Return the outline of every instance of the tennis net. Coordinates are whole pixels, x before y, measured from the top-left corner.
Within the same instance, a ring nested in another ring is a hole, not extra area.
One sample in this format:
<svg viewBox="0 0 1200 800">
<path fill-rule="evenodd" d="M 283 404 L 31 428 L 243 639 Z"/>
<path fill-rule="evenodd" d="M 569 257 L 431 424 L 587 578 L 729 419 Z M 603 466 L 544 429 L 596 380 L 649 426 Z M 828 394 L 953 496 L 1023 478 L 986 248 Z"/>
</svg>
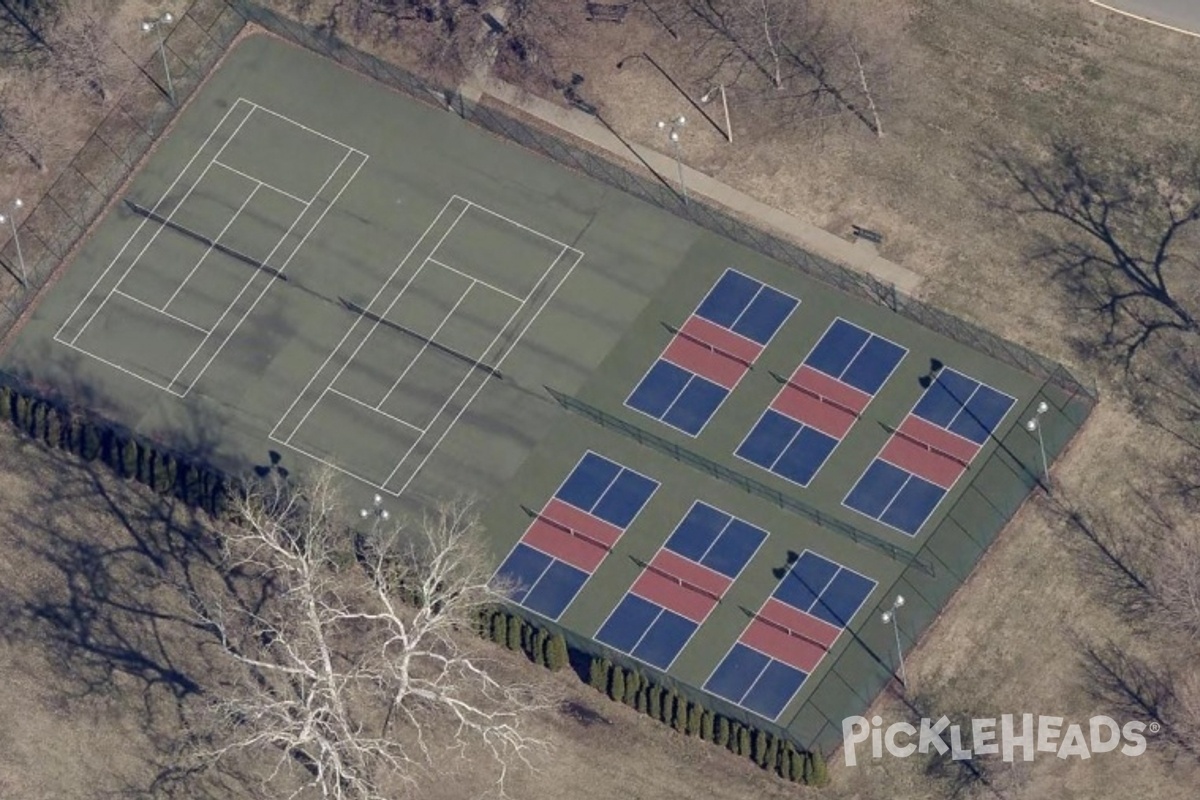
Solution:
<svg viewBox="0 0 1200 800">
<path fill-rule="evenodd" d="M 182 234 L 215 250 L 256 268 L 286 280 L 280 271 L 268 266 L 263 262 L 219 242 L 204 234 L 198 232 L 129 199 L 125 197 L 124 201 L 127 207 L 135 213 Z"/>
</svg>

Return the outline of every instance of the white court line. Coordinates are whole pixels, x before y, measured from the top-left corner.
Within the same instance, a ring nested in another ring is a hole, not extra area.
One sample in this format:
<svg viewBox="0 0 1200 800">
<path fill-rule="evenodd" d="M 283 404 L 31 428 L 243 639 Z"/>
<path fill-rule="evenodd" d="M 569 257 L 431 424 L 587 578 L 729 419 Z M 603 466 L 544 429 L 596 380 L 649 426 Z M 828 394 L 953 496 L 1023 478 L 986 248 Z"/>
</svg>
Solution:
<svg viewBox="0 0 1200 800">
<path fill-rule="evenodd" d="M 153 234 L 147 243 L 138 253 L 114 285 L 114 290 L 120 286 L 164 229 L 173 217 L 203 180 L 211 167 L 213 162 L 234 139 L 246 122 L 252 117 L 253 109 L 238 125 L 230 136 L 222 145 L 215 156 L 206 164 L 199 177 L 188 189 L 180 200 Z M 108 293 L 72 339 L 70 344 L 74 344 L 104 307 L 112 291 Z M 130 241 L 150 218 L 146 218 L 131 237 Z"/>
<path fill-rule="evenodd" d="M 748 311 L 753 304 L 767 287 L 766 283 L 760 283 L 759 288 L 733 321 L 726 329 L 740 336 L 734 329 Z M 750 341 L 748 337 L 743 337 Z M 763 345 L 758 346 L 763 347 Z"/>
<path fill-rule="evenodd" d="M 66 341 L 58 340 L 60 344 L 91 358 L 113 369 L 117 370 L 126 374 L 160 390 L 171 393 L 168 387 L 154 381 L 106 359 L 96 354 L 70 343 Z"/>
<path fill-rule="evenodd" d="M 523 298 L 499 288 L 487 282 L 477 278 L 440 261 L 430 256 L 426 261 L 459 275 L 502 295 L 506 296 L 518 302 L 523 302 L 528 299 L 528 295 Z"/>
<path fill-rule="evenodd" d="M 354 360 L 360 351 L 375 333 L 382 321 L 406 292 L 414 280 L 424 268 L 426 262 L 424 260 L 421 265 L 405 283 L 398 294 L 388 305 L 381 314 L 376 314 L 377 318 L 365 337 L 359 343 L 352 352 L 349 357 L 338 370 L 326 388 L 293 429 L 286 441 L 290 443 L 291 439 L 302 426 L 309 416 L 320 403 L 326 391 L 331 387 L 335 385 L 347 368 Z M 367 307 L 368 312 L 376 299 L 390 283 L 392 278 L 424 238 L 425 233 L 417 241 L 401 263 L 380 289 Z M 437 249 L 470 208 L 466 206 L 459 214 L 449 228 L 441 236 L 431 252 L 436 252 Z M 342 341 L 354 330 L 363 317 L 361 314 Z M 331 354 L 330 359 L 341 346 L 341 341 L 338 346 Z M 440 218 L 441 212 L 437 217 Z M 426 231 L 428 234 L 429 227 Z M 386 480 L 382 483 L 386 484 Z"/>
<path fill-rule="evenodd" d="M 204 252 L 165 303 L 159 310 L 164 314 L 195 273 L 215 248 L 215 244 L 208 246 Z M 262 184 L 255 186 L 233 215 L 222 228 L 213 241 L 218 242 L 231 226 L 257 193 Z M 206 331 L 207 335 L 212 331 Z"/>
<path fill-rule="evenodd" d="M 288 444 L 312 410 L 311 408 L 286 437 L 282 439 L 276 439 L 274 435 L 307 391 L 365 317 L 359 315 L 337 344 L 314 373 L 289 406 L 268 435 L 270 439 Z M 455 198 L 451 197 L 437 214 L 389 276 L 381 285 L 366 307 L 367 312 L 371 309 L 412 255 L 450 206 Z M 424 262 L 414 275 L 409 278 L 401 292 L 403 292 L 424 266 Z M 326 388 L 334 382 L 330 381 Z"/>
<path fill-rule="evenodd" d="M 522 229 L 554 244 L 564 249 L 576 249 L 563 242 L 490 209 L 482 205 L 457 195 L 454 195 L 470 205 L 496 217 L 514 226 Z"/>
<path fill-rule="evenodd" d="M 209 334 L 209 331 L 200 326 L 157 307 L 123 291 L 115 288 L 112 293 L 125 298 L 146 308 L 156 313 L 167 317 L 175 321 L 185 325 L 205 334 Z"/>
<path fill-rule="evenodd" d="M 376 406 L 374 406 L 374 410 L 383 413 L 380 408 L 390 397 L 396 388 L 407 375 L 413 366 L 428 349 L 438 334 L 451 318 L 469 294 L 472 288 L 476 285 L 477 281 L 472 281 L 433 331 L 425 340 L 415 356 L 410 361 L 401 372 Z M 426 430 L 421 430 L 422 436 Z M 478 359 L 473 363 L 478 364 Z"/>
<path fill-rule="evenodd" d="M 1150 18 L 1109 5 L 1098 0 L 1088 0 L 1094 5 L 1110 12 L 1115 13 L 1140 22 L 1158 27 L 1176 33 L 1195 38 L 1200 38 L 1200 32 L 1193 31 L 1179 27 Z"/>
<path fill-rule="evenodd" d="M 778 582 L 775 587 L 760 605 L 758 610 L 707 676 L 702 686 L 703 690 L 729 701 L 740 707 L 765 719 L 777 720 L 791 704 L 807 679 L 813 675 L 840 640 L 843 633 L 848 630 L 853 619 L 862 609 L 871 595 L 879 586 L 878 581 L 846 566 L 809 548 L 805 548 L 792 566 Z M 839 628 L 837 635 L 827 648 L 822 648 L 822 656 L 809 672 L 750 645 L 741 639 L 755 622 L 761 621 L 762 610 L 772 598 L 829 626 Z M 819 601 L 822 593 L 843 570 L 858 576 L 871 583 L 871 588 L 863 597 L 858 606 L 848 617 L 845 625 L 836 626 L 821 619 L 810 613 L 775 597 L 779 587 L 794 573 L 804 556 L 809 552 L 821 559 L 838 567 L 820 593 L 815 593 L 814 607 Z M 780 708 L 780 712 L 774 717 L 769 717 L 740 703 L 751 692 L 772 661 L 776 661 L 806 675 L 799 686 Z M 707 688 L 708 683 L 738 644 L 766 657 L 768 662 L 737 701 Z"/>
<path fill-rule="evenodd" d="M 345 149 L 358 154 L 365 158 L 369 158 L 368 154 L 343 142 L 299 122 L 283 114 L 249 100 L 243 97 L 239 97 L 239 101 L 246 102 L 255 108 L 285 121 L 314 135 L 331 142 Z"/>
<path fill-rule="evenodd" d="M 306 206 L 310 206 L 311 202 L 303 199 L 276 187 L 264 181 L 235 168 L 229 165 L 214 159 L 213 164 L 235 174 L 255 183 L 260 187 L 264 187 Z"/>
<path fill-rule="evenodd" d="M 71 343 L 60 340 L 59 336 L 85 303 L 93 294 L 96 288 L 123 255 L 125 251 L 145 225 L 151 220 L 147 217 L 143 219 L 105 269 L 95 281 L 84 296 L 60 326 L 54 336 L 55 340 L 63 344 L 71 345 L 78 336 L 72 338 Z M 216 134 L 237 106 L 236 101 L 216 125 L 187 162 L 176 177 L 163 193 L 152 209 L 156 211 L 183 177 L 196 159 Z"/>
<path fill-rule="evenodd" d="M 297 445 L 284 441 L 273 436 L 268 436 L 271 440 L 331 469 L 335 470 L 372 488 L 382 492 L 387 491 L 371 480 L 351 470 L 329 461 Z"/>
<path fill-rule="evenodd" d="M 627 471 L 644 479 L 654 484 L 655 487 L 651 494 L 643 504 L 643 509 L 661 485 L 660 482 L 648 476 L 627 467 L 591 449 L 587 449 L 580 456 L 559 482 L 551 494 L 549 499 L 544 502 L 541 509 L 526 527 L 521 536 L 510 549 L 500 563 L 501 567 L 508 560 L 519 545 L 524 544 L 528 547 L 544 554 L 555 560 L 560 560 L 555 557 L 525 542 L 525 538 L 529 531 L 536 523 L 540 517 L 544 516 L 547 507 L 551 501 L 557 500 L 573 508 L 579 508 L 579 507 L 562 499 L 558 496 L 567 482 L 575 473 L 583 462 L 589 455 L 594 456 L 599 459 L 618 468 L 616 475 L 612 480 L 616 480 L 622 473 Z M 499 573 L 500 569 L 498 566 L 488 581 L 494 580 L 495 576 Z M 628 527 L 627 525 L 622 531 L 621 535 L 623 536 Z M 590 512 L 579 509 L 585 513 L 591 514 Z M 373 488 L 379 488 L 384 491 L 381 486 Z M 581 585 L 580 592 L 584 588 Z M 577 567 L 571 567 L 575 569 L 580 569 Z M 607 559 L 607 555 L 603 558 Z M 632 525 L 633 521 L 629 523 Z"/>
<path fill-rule="evenodd" d="M 539 308 L 516 336 L 511 347 L 506 351 L 496 363 L 493 368 L 499 370 L 503 363 L 514 350 L 527 331 L 549 304 L 584 256 L 583 252 L 565 245 L 563 251 L 539 281 L 541 283 L 565 253 L 569 250 L 579 254 L 574 261 Z M 477 387 L 461 408 L 457 412 L 449 425 L 435 441 L 433 446 L 418 464 L 416 468 L 401 487 L 396 494 L 402 494 L 423 468 L 425 464 L 456 424 L 466 410 L 488 382 L 484 379 Z M 384 482 L 385 486 L 407 458 L 408 452 L 397 466 Z M 451 400 L 466 381 L 470 374 L 459 383 L 451 397 Z M 499 333 L 488 346 L 488 351 L 499 337 Z M 449 402 L 443 404 L 443 410 Z M 414 449 L 410 447 L 409 452 Z"/>
<path fill-rule="evenodd" d="M 358 405 L 375 412 L 382 416 L 416 431 L 422 435 L 426 430 L 401 418 L 382 411 L 346 393 L 329 386 L 325 392 L 339 396 Z"/>
<path fill-rule="evenodd" d="M 185 397 L 202 377 L 227 344 L 236 334 L 241 325 L 257 306 L 268 290 L 282 274 L 296 254 L 301 250 L 311 234 L 317 228 L 345 191 L 355 179 L 358 173 L 367 162 L 367 156 L 361 161 L 350 176 L 317 218 L 282 264 L 277 269 L 275 275 L 265 282 L 258 295 L 204 365 L 183 393 Z M 266 263 L 275 253 L 278 248 L 291 234 L 295 226 L 303 216 L 303 212 L 263 261 Z M 313 197 L 314 201 L 338 172 L 349 156 L 348 152 L 343 159 Z M 246 285 L 214 325 L 214 330 L 256 277 L 257 272 Z M 198 348 L 189 359 L 194 358 Z"/>
</svg>

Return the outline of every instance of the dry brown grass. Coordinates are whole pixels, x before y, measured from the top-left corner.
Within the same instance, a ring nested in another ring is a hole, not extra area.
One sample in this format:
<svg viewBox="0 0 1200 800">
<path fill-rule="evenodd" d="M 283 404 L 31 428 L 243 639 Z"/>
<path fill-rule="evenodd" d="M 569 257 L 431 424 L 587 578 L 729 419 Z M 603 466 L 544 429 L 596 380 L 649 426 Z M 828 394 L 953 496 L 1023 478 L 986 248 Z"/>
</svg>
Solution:
<svg viewBox="0 0 1200 800">
<path fill-rule="evenodd" d="M 1066 341 L 1083 320 L 1065 312 L 1028 255 L 1033 232 L 990 205 L 1005 190 L 982 153 L 998 145 L 1036 154 L 1053 132 L 1083 137 L 1101 147 L 1145 148 L 1193 136 L 1200 110 L 1200 43 L 1114 18 L 1080 0 L 910 0 L 914 15 L 882 141 L 852 123 L 747 126 L 734 93 L 736 147 L 697 124 L 688 130 L 687 161 L 766 201 L 841 233 L 854 221 L 886 233 L 885 255 L 926 276 L 927 297 L 1042 352 L 1080 363 Z M 1095 580 L 1094 550 L 1044 502 L 1033 502 L 1016 520 L 908 660 L 915 691 L 936 692 L 945 706 L 984 714 L 1034 712 L 1080 720 L 1109 709 L 1095 697 L 1082 664 L 1081 642 L 1109 640 L 1151 658 L 1162 657 L 1163 643 L 1136 629 Z M 81 798 L 131 794 L 128 787 L 148 785 L 161 740 L 172 738 L 172 703 L 160 697 L 146 702 L 138 681 L 116 676 L 107 691 L 74 698 L 81 676 L 45 639 L 10 636 L 0 643 L 0 704 L 9 722 L 0 727 L 0 798 Z M 768 779 L 743 760 L 679 736 L 564 679 L 564 689 L 609 720 L 586 726 L 561 716 L 542 720 L 559 741 L 559 752 L 540 774 L 520 779 L 515 796 L 536 798 L 561 796 L 659 798 L 792 796 L 802 791 Z M 674 109 L 683 101 L 644 61 L 617 72 L 617 59 L 647 49 L 690 90 L 687 53 L 639 12 L 622 26 L 574 21 L 569 47 L 559 47 L 554 69 L 586 76 L 581 93 L 631 138 L 653 145 L 656 109 Z M 1175 447 L 1129 413 L 1110 385 L 1093 421 L 1055 473 L 1060 493 L 1136 536 L 1142 523 L 1129 500 L 1134 488 L 1155 488 L 1151 477 Z M 1195 763 L 1154 739 L 1148 754 L 1135 760 L 1109 754 L 1086 762 L 1040 757 L 1007 797 L 1060 798 L 1190 797 L 1200 778 Z M 37 519 L 73 527 L 98 541 L 120 541 L 129 534 L 98 494 L 56 499 L 45 494 L 51 478 L 72 475 L 85 487 L 91 476 L 63 469 L 53 456 L 4 434 L 0 442 L 0 511 L 7 520 Z M 834 798 L 939 797 L 947 791 L 914 760 L 835 770 Z M 65 590 L 64 576 L 28 547 L 30 532 L 13 523 L 5 528 L 0 583 L 8 597 Z M 462 797 L 473 782 L 443 784 L 428 797 Z M 893 699 L 882 698 L 877 710 L 892 720 L 902 713 Z"/>
</svg>

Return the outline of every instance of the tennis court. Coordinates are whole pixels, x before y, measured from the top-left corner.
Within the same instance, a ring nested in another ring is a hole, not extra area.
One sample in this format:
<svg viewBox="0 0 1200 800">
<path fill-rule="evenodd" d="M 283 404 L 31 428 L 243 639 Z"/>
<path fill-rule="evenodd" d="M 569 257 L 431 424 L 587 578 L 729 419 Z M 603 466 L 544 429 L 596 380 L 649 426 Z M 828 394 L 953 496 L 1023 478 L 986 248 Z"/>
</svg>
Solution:
<svg viewBox="0 0 1200 800">
<path fill-rule="evenodd" d="M 5 372 L 96 410 L 147 437 L 238 475 L 271 466 L 297 474 L 326 467 L 342 474 L 350 506 L 380 493 L 397 514 L 463 494 L 477 495 L 497 566 L 494 580 L 515 610 L 566 635 L 573 646 L 623 662 L 735 719 L 773 730 L 803 745 L 828 744 L 841 716 L 859 713 L 896 671 L 891 633 L 876 618 L 898 591 L 909 598 L 899 632 L 911 644 L 1037 480 L 1040 443 L 1020 423 L 1044 400 L 1053 408 L 1042 427 L 1053 455 L 1082 421 L 1073 395 L 891 311 L 853 298 L 757 251 L 493 136 L 447 110 L 413 101 L 273 37 L 249 36 L 194 96 L 3 356 Z"/>
</svg>

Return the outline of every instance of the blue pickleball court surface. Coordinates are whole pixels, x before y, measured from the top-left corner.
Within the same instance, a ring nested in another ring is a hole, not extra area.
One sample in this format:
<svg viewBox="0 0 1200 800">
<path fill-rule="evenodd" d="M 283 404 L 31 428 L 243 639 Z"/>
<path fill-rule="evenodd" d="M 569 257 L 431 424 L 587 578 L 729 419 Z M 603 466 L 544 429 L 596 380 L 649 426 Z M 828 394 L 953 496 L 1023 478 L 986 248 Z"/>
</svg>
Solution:
<svg viewBox="0 0 1200 800">
<path fill-rule="evenodd" d="M 873 397 L 884 384 L 907 353 L 907 349 L 881 336 L 841 318 L 836 318 L 805 360 L 805 364 Z"/>
<path fill-rule="evenodd" d="M 769 536 L 766 531 L 704 502 L 696 501 L 669 536 L 662 549 L 678 556 L 695 566 L 724 576 L 722 594 L 738 577 Z M 636 581 L 598 630 L 594 639 L 659 669 L 667 670 L 703 622 L 702 617 L 689 618 L 681 609 L 673 610 L 666 605 L 636 594 Z M 704 619 L 719 600 L 709 598 L 695 598 L 696 604 L 705 606 Z"/>
<path fill-rule="evenodd" d="M 1015 403 L 1015 398 L 988 385 L 949 368 L 943 368 L 910 413 L 979 445 L 984 445 Z"/>
<path fill-rule="evenodd" d="M 733 269 L 727 269 L 701 302 L 694 313 L 699 316 L 749 339 L 764 347 L 768 344 L 799 303 L 795 298 Z"/>
<path fill-rule="evenodd" d="M 495 573 L 493 580 L 510 588 L 507 596 L 514 602 L 549 619 L 557 620 L 576 597 L 600 563 L 570 563 L 573 551 L 549 552 L 546 543 L 537 546 L 540 520 L 535 519 Z M 560 485 L 546 507 L 558 500 L 580 511 L 579 520 L 593 518 L 623 531 L 639 514 L 659 486 L 658 482 L 601 455 L 588 450 Z"/>
<path fill-rule="evenodd" d="M 767 538 L 766 531 L 703 502 L 696 501 L 669 537 L 664 547 L 690 560 L 735 580 Z"/>
<path fill-rule="evenodd" d="M 594 636 L 596 640 L 664 671 L 668 669 L 699 627 L 698 623 L 653 602 L 628 592 L 613 610 Z"/>
<path fill-rule="evenodd" d="M 639 381 L 626 400 L 625 405 L 694 437 L 700 433 L 731 392 L 732 382 L 720 380 L 719 376 L 705 375 L 667 358 L 664 351 Z M 753 343 L 752 352 L 757 353 L 770 342 L 800 302 L 795 298 L 732 269 L 727 269 L 700 302 L 693 314 Z"/>
<path fill-rule="evenodd" d="M 836 393 L 831 399 L 855 415 L 860 414 L 907 354 L 907 349 L 841 318 L 833 321 L 790 379 L 735 450 L 737 456 L 802 487 L 808 486 L 853 425 L 854 418 L 829 408 L 799 405 L 796 400 L 805 401 L 796 390 L 803 388 L 819 394 Z M 802 367 L 816 370 L 833 381 L 822 380 Z M 847 386 L 852 391 L 837 391 Z"/>
</svg>

